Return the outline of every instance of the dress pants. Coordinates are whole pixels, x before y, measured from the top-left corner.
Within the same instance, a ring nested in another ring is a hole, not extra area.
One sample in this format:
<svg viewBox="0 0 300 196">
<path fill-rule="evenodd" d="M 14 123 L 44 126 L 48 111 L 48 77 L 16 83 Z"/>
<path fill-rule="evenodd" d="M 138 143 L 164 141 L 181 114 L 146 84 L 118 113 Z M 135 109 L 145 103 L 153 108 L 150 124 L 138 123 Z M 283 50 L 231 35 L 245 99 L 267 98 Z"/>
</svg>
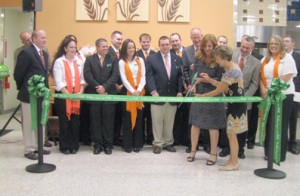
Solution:
<svg viewBox="0 0 300 196">
<path fill-rule="evenodd" d="M 30 105 L 29 103 L 21 102 L 22 124 L 23 139 L 24 145 L 24 154 L 37 150 L 37 130 L 33 131 L 32 132 L 31 121 L 31 112 Z M 43 137 L 45 133 L 45 128 L 43 125 Z M 45 138 L 44 136 L 43 139 Z M 44 144 L 44 141 L 43 142 Z"/>
<path fill-rule="evenodd" d="M 89 108 L 90 110 L 90 104 L 85 102 L 86 101 L 82 101 L 81 103 L 80 114 L 80 120 L 79 141 L 80 141 L 86 144 L 90 142 L 90 132 L 89 128 L 90 124 L 90 116 L 89 118 L 90 113 Z"/>
<path fill-rule="evenodd" d="M 80 119 L 80 115 L 72 114 L 69 120 L 66 114 L 66 100 L 64 99 L 55 99 L 55 105 L 57 114 L 59 118 L 59 147 L 61 151 L 68 150 L 76 150 L 76 152 L 79 148 L 79 139 Z"/>
<path fill-rule="evenodd" d="M 171 145 L 173 145 L 174 140 L 173 137 L 173 130 L 174 120 L 177 108 L 177 106 L 175 105 L 171 105 L 168 103 L 164 103 L 164 105 L 161 105 L 151 104 L 151 112 L 152 118 L 153 132 L 154 138 L 153 145 L 156 146 L 161 147 L 165 147 Z"/>
<path fill-rule="evenodd" d="M 288 133 L 289 121 L 291 116 L 291 112 L 293 107 L 293 99 L 294 95 L 292 94 L 287 94 L 286 97 L 287 95 L 286 99 L 283 100 L 282 117 L 282 127 L 281 146 L 281 159 L 282 163 L 284 160 L 285 162 L 286 156 L 288 145 Z M 273 123 L 272 119 L 268 118 L 266 128 L 266 135 L 264 144 L 265 150 L 265 156 L 268 156 L 268 152 L 269 138 L 270 132 L 275 130 L 270 130 L 270 124 Z M 273 108 L 273 106 L 270 111 L 271 114 Z"/>
<path fill-rule="evenodd" d="M 143 147 L 143 138 L 142 119 L 142 110 L 137 110 L 136 124 L 133 130 L 131 128 L 131 113 L 125 110 L 124 109 L 125 113 L 124 115 L 123 130 L 123 147 L 124 149 L 141 148 Z"/>
<path fill-rule="evenodd" d="M 298 113 L 298 109 L 299 103 L 297 102 L 293 102 L 293 107 L 291 113 L 290 121 L 289 132 L 289 148 L 295 147 L 297 146 L 296 137 L 297 125 Z"/>
<path fill-rule="evenodd" d="M 259 111 L 258 107 L 257 107 L 259 103 L 254 102 L 253 104 L 252 102 L 252 108 L 249 114 L 249 110 L 248 112 L 248 128 L 247 143 L 253 144 L 254 146 L 256 139 L 256 135 L 258 127 Z"/>
<path fill-rule="evenodd" d="M 91 139 L 94 144 L 94 148 L 100 148 L 104 147 L 111 148 L 113 147 L 114 122 L 115 116 L 115 104 L 91 104 L 90 107 L 90 125 Z"/>
<path fill-rule="evenodd" d="M 114 129 L 113 140 L 114 144 L 115 144 L 119 145 L 120 141 L 121 139 L 122 141 L 122 128 L 123 120 L 123 116 L 124 110 L 123 112 L 124 104 L 123 102 L 120 102 L 115 105 L 115 106 Z"/>
<path fill-rule="evenodd" d="M 142 124 L 143 132 L 145 141 L 151 143 L 153 142 L 153 138 L 152 121 L 151 115 L 150 104 L 145 102 L 143 103 L 144 105 L 143 111 Z"/>
<path fill-rule="evenodd" d="M 189 103 L 182 103 L 180 107 L 177 109 L 175 117 L 173 132 L 174 139 L 174 143 L 178 145 L 183 145 L 188 146 L 189 144 L 189 133 L 188 135 L 189 129 L 189 124 L 188 126 L 189 118 Z"/>
</svg>

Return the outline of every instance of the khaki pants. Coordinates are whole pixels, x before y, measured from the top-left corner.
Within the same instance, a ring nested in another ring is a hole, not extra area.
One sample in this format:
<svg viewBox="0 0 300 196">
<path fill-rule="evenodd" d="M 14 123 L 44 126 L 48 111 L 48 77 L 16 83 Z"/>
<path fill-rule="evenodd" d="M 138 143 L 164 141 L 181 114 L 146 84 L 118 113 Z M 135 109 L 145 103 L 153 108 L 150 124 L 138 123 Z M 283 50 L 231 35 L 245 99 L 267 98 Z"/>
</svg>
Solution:
<svg viewBox="0 0 300 196">
<path fill-rule="evenodd" d="M 29 103 L 21 102 L 22 121 L 23 140 L 24 144 L 24 154 L 37 150 L 37 130 L 33 131 L 32 132 L 31 123 L 31 116 L 30 105 Z M 43 141 L 44 139 L 44 137 L 45 129 L 43 126 Z M 43 142 L 44 145 L 44 141 Z"/>
<path fill-rule="evenodd" d="M 165 103 L 164 105 L 159 105 L 151 104 L 151 113 L 152 119 L 153 133 L 154 139 L 153 144 L 154 146 L 165 147 L 171 145 L 173 145 L 174 140 L 173 137 L 173 130 L 174 120 L 177 108 L 177 106 L 170 105 L 169 103 Z"/>
</svg>

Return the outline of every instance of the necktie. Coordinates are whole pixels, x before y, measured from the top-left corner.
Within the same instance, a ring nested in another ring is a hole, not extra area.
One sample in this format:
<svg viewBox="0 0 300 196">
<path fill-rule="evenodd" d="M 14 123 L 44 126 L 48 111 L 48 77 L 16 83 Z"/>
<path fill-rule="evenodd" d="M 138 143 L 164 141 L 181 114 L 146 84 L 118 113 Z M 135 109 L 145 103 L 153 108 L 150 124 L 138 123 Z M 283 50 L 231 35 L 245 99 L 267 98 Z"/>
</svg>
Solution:
<svg viewBox="0 0 300 196">
<path fill-rule="evenodd" d="M 43 51 L 44 50 L 40 50 L 39 53 L 41 60 L 44 66 L 45 66 L 45 61 Z"/>
<path fill-rule="evenodd" d="M 241 57 L 239 64 L 240 69 L 243 70 L 244 68 L 244 59 L 245 58 Z"/>
<path fill-rule="evenodd" d="M 166 71 L 167 71 L 168 79 L 170 79 L 170 71 L 169 56 L 168 55 L 164 55 L 164 60 Z"/>
<path fill-rule="evenodd" d="M 148 59 L 148 55 L 149 57 L 148 51 L 145 51 L 145 56 L 147 61 Z"/>
<path fill-rule="evenodd" d="M 182 57 L 182 55 L 180 50 L 177 50 L 177 54 L 181 59 Z"/>
<path fill-rule="evenodd" d="M 119 55 L 119 51 L 116 51 L 116 55 L 118 59 L 120 58 Z"/>
</svg>

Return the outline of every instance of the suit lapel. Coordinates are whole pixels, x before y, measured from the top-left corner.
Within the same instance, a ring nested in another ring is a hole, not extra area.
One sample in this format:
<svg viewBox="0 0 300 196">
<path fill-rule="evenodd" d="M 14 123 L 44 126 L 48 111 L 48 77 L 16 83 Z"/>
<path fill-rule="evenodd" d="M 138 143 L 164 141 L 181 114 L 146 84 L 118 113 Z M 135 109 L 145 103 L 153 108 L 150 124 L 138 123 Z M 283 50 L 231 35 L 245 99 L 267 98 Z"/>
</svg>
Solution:
<svg viewBox="0 0 300 196">
<path fill-rule="evenodd" d="M 174 75 L 176 70 L 177 62 L 176 58 L 176 54 L 172 54 L 170 55 L 171 57 L 171 66 L 170 77 L 171 79 L 172 75 Z"/>
<path fill-rule="evenodd" d="M 166 68 L 163 57 L 162 56 L 161 52 L 158 52 L 157 54 L 158 56 L 158 60 L 161 62 L 162 66 L 161 68 L 164 72 L 167 79 L 168 77 L 168 76 Z"/>
</svg>

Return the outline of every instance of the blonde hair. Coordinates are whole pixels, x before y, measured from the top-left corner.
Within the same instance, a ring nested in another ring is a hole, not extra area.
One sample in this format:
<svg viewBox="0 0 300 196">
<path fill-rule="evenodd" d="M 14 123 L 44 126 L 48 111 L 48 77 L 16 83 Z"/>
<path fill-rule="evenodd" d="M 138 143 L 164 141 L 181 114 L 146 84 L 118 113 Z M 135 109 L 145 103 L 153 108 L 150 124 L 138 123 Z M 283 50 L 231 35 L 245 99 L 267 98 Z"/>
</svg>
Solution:
<svg viewBox="0 0 300 196">
<path fill-rule="evenodd" d="M 231 61 L 232 59 L 233 52 L 231 48 L 229 46 L 225 45 L 219 45 L 221 46 L 217 46 L 214 50 L 214 56 L 217 57 L 221 58 L 223 60 Z"/>
<path fill-rule="evenodd" d="M 269 40 L 269 41 L 267 46 L 268 50 L 265 60 L 268 63 L 270 61 L 272 54 L 269 48 L 270 48 L 270 44 L 272 39 L 279 45 L 280 49 L 279 53 L 281 54 L 281 58 L 284 58 L 286 54 L 286 52 L 284 46 L 283 39 L 278 35 L 273 35 Z"/>
<path fill-rule="evenodd" d="M 213 47 L 213 50 L 217 45 L 217 41 L 216 37 L 212 34 L 207 34 L 202 38 L 200 46 L 200 50 L 196 52 L 195 57 L 195 58 L 200 60 L 201 62 L 205 64 L 205 62 L 207 58 L 207 56 L 205 52 L 204 51 L 205 45 L 210 41 L 212 43 Z M 214 67 L 217 65 L 213 52 L 212 54 L 212 60 L 209 65 L 209 66 Z"/>
</svg>

